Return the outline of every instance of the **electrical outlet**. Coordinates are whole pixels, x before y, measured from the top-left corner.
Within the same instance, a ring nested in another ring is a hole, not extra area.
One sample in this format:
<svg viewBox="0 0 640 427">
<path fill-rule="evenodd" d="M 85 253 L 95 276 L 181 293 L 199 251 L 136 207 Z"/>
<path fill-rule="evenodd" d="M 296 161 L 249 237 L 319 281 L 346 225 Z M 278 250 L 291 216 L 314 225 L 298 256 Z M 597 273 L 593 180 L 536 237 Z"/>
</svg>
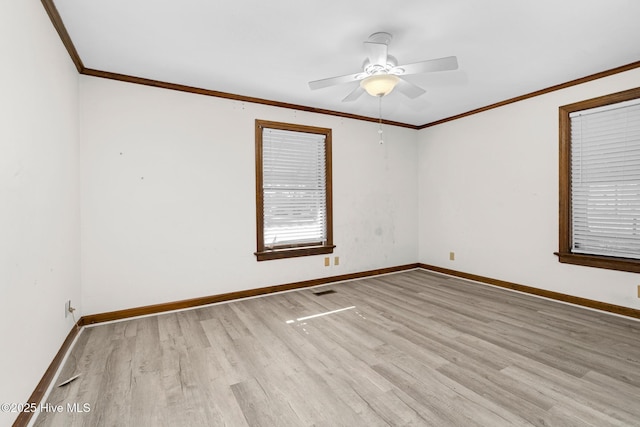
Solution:
<svg viewBox="0 0 640 427">
<path fill-rule="evenodd" d="M 638 285 L 637 290 L 638 298 L 640 298 L 640 285 Z"/>
<path fill-rule="evenodd" d="M 329 257 L 325 257 L 324 260 L 324 266 L 326 267 L 330 266 L 330 259 Z"/>
<path fill-rule="evenodd" d="M 69 316 L 68 315 L 72 313 L 71 308 L 71 302 L 69 299 L 66 303 L 65 301 L 65 318 Z"/>
<path fill-rule="evenodd" d="M 334 258 L 334 265 L 337 265 L 335 266 L 339 265 L 339 258 L 340 257 L 336 256 Z"/>
<path fill-rule="evenodd" d="M 455 254 L 454 252 L 450 252 L 449 255 L 449 259 L 452 261 L 456 260 L 455 259 Z"/>
</svg>

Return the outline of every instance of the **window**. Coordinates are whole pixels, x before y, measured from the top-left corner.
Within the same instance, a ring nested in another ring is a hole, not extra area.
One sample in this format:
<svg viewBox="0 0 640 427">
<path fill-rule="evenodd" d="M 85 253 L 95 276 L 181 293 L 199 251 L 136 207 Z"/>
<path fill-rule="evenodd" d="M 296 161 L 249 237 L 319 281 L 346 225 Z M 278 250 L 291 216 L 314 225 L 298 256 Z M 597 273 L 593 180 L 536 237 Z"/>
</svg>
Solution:
<svg viewBox="0 0 640 427">
<path fill-rule="evenodd" d="M 256 120 L 255 128 L 256 136 L 256 196 L 257 226 L 257 250 L 255 254 L 258 261 L 329 253 L 333 253 L 332 221 L 331 129 Z"/>
<path fill-rule="evenodd" d="M 559 258 L 560 262 L 627 271 L 640 272 L 640 88 L 614 94 L 560 107 L 560 209 Z"/>
</svg>

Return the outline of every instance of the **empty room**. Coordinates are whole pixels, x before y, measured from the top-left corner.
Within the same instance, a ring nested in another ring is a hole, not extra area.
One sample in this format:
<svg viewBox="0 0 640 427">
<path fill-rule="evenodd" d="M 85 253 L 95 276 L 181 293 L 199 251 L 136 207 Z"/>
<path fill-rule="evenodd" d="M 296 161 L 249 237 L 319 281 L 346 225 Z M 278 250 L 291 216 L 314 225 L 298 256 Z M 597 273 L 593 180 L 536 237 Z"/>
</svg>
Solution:
<svg viewBox="0 0 640 427">
<path fill-rule="evenodd" d="M 0 426 L 640 426 L 640 108 L 640 3 L 629 0 L 512 1 L 508 0 L 299 2 L 20 0 L 0 4 L 0 252 L 0 367 Z"/>
</svg>

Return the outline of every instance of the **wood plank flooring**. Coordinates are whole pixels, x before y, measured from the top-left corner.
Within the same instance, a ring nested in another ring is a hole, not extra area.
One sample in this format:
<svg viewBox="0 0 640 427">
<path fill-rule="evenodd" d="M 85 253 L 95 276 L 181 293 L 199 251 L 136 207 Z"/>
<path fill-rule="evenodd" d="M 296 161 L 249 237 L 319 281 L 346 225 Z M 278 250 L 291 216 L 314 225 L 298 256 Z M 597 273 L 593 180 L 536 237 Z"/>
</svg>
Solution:
<svg viewBox="0 0 640 427">
<path fill-rule="evenodd" d="M 54 388 L 47 402 L 51 405 L 64 405 L 63 413 L 43 412 L 36 418 L 35 426 L 511 426 L 640 426 L 640 322 L 419 270 L 171 313 L 84 328 L 59 378 L 82 375 L 66 387 Z M 89 404 L 90 412 L 67 411 L 67 403 Z M 328 288 L 337 292 L 317 296 L 313 293 Z M 329 312 L 333 313 L 305 319 L 301 318 Z"/>
</svg>

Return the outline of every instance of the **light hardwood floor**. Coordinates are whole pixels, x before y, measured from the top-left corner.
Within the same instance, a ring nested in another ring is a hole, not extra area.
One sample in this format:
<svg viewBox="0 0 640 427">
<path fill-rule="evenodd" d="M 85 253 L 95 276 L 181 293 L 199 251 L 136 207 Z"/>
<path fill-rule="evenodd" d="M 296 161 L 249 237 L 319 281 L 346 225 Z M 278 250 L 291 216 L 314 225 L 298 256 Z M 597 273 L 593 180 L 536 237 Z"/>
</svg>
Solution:
<svg viewBox="0 0 640 427">
<path fill-rule="evenodd" d="M 54 389 L 47 401 L 52 405 L 65 405 L 64 413 L 41 413 L 36 420 L 36 426 L 410 426 L 640 426 L 640 322 L 419 270 L 205 307 L 198 309 L 100 325 L 83 330 L 61 374 L 61 378 L 82 375 L 68 386 Z M 66 404 L 75 403 L 90 405 L 89 413 L 67 412 Z M 337 312 L 303 320 L 296 319 L 343 309 Z M 329 289 L 336 292 L 318 296 L 313 293 Z"/>
</svg>

